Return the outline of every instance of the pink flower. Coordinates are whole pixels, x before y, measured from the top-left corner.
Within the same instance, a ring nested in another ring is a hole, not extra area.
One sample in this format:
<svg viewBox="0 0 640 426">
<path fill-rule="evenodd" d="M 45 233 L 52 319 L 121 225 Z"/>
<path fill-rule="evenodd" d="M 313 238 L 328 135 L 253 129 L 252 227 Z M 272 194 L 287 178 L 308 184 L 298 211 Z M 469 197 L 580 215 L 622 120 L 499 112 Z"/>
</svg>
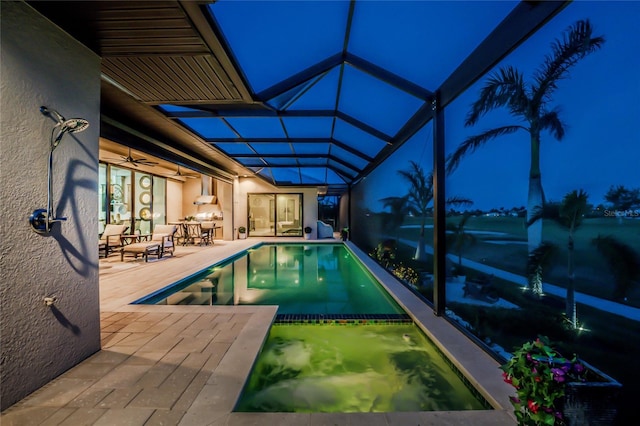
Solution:
<svg viewBox="0 0 640 426">
<path fill-rule="evenodd" d="M 513 383 L 510 375 L 509 375 L 505 372 L 503 372 L 502 375 L 505 382 L 509 384 L 513 385 Z"/>
<path fill-rule="evenodd" d="M 556 368 L 552 368 L 551 370 L 553 374 L 553 378 L 556 382 L 560 382 L 560 383 L 565 381 L 565 371 L 561 369 Z"/>
</svg>

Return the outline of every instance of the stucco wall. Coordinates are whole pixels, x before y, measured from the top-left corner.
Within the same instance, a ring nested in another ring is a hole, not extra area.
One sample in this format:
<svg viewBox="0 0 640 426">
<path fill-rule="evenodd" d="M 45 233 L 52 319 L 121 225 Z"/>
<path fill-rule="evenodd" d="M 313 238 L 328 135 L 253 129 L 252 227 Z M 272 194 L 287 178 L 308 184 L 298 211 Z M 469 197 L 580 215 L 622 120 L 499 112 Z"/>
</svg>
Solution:
<svg viewBox="0 0 640 426">
<path fill-rule="evenodd" d="M 222 237 L 226 240 L 230 240 L 234 239 L 233 224 L 233 185 L 219 181 L 217 183 L 217 189 L 218 201 L 222 210 L 224 220 L 223 222 Z M 218 230 L 218 239 L 220 234 Z"/>
<path fill-rule="evenodd" d="M 241 226 L 248 227 L 247 208 L 247 194 L 252 193 L 303 193 L 303 215 L 302 228 L 309 226 L 313 229 L 312 235 L 312 239 L 316 239 L 317 235 L 318 205 L 317 195 L 318 189 L 315 187 L 276 187 L 268 184 L 260 179 L 254 178 L 239 178 L 237 184 L 235 185 L 236 191 L 234 202 L 234 238 L 237 237 L 237 228 Z"/>
<path fill-rule="evenodd" d="M 183 183 L 171 179 L 167 179 L 167 200 L 171 200 L 167 204 L 167 222 L 175 222 L 180 220 L 184 218 L 183 209 Z"/>
<path fill-rule="evenodd" d="M 0 161 L 0 265 L 1 269 L 0 302 L 1 362 L 2 385 L 0 408 L 6 408 L 100 349 L 97 234 L 98 208 L 97 203 L 100 88 L 100 58 L 68 36 L 24 3 L 1 1 L 1 24 Z M 66 134 L 53 155 L 53 197 L 57 217 L 67 217 L 69 221 L 56 225 L 51 235 L 43 236 L 32 231 L 27 219 L 35 208 L 47 208 L 47 171 L 50 137 L 55 121 L 38 112 L 41 105 L 55 109 L 67 118 L 82 117 L 90 122 L 89 129 L 74 135 Z M 45 295 L 58 298 L 53 307 L 44 306 Z"/>
</svg>

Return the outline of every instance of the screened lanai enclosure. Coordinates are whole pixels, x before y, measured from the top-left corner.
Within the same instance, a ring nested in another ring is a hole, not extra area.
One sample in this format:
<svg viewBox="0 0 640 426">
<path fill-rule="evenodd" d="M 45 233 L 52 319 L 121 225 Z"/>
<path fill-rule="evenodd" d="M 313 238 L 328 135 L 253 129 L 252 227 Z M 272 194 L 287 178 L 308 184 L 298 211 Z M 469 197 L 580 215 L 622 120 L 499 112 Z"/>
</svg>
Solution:
<svg viewBox="0 0 640 426">
<path fill-rule="evenodd" d="M 273 191 L 248 194 L 247 211 L 233 213 L 246 217 L 253 236 L 302 235 L 300 188 L 317 187 L 319 195 L 337 199 L 336 228 L 348 228 L 348 238 L 380 262 L 424 300 L 424 308 L 447 318 L 496 358 L 504 361 L 515 347 L 540 335 L 548 336 L 567 354 L 575 353 L 624 384 L 617 422 L 629 425 L 633 396 L 639 391 L 640 371 L 629 367 L 640 350 L 640 132 L 636 123 L 640 113 L 640 40 L 635 33 L 640 2 L 386 1 L 220 1 L 214 2 L 28 2 L 103 57 L 101 136 L 236 184 L 244 179 L 257 179 L 274 187 Z M 284 227 L 271 227 L 275 216 Z M 64 13 L 73 3 L 74 14 Z"/>
</svg>

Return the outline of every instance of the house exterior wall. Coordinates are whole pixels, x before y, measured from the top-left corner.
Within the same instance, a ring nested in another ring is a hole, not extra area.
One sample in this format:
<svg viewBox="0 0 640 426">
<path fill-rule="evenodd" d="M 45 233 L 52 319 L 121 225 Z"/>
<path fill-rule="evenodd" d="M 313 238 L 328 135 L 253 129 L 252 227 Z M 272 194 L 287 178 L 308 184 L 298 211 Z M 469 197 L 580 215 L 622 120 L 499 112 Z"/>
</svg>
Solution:
<svg viewBox="0 0 640 426">
<path fill-rule="evenodd" d="M 349 228 L 350 215 L 349 211 L 350 195 L 346 194 L 340 198 L 339 207 L 339 219 L 340 229 L 336 229 L 336 231 L 340 231 L 344 228 Z"/>
<path fill-rule="evenodd" d="M 234 239 L 237 238 L 237 229 L 241 226 L 248 227 L 247 208 L 247 197 L 249 193 L 303 193 L 303 215 L 302 228 L 308 226 L 313 229 L 312 235 L 312 239 L 317 239 L 318 202 L 317 198 L 318 190 L 316 187 L 276 187 L 256 178 L 238 178 L 236 189 L 234 204 Z"/>
<path fill-rule="evenodd" d="M 224 240 L 234 240 L 233 223 L 233 185 L 221 181 L 217 181 L 217 190 L 218 200 L 223 216 L 223 228 L 221 231 L 217 231 L 217 239 L 221 235 Z"/>
<path fill-rule="evenodd" d="M 187 179 L 182 185 L 182 211 L 183 215 L 182 218 L 190 216 L 195 216 L 198 212 L 198 206 L 193 204 L 198 196 L 202 194 L 202 184 L 200 179 Z"/>
<path fill-rule="evenodd" d="M 184 218 L 183 211 L 183 183 L 171 179 L 167 179 L 167 217 L 167 222 L 175 222 Z"/>
<path fill-rule="evenodd" d="M 0 333 L 2 337 L 0 360 L 2 383 L 0 409 L 5 409 L 100 349 L 100 335 L 98 263 L 98 145 L 100 125 L 100 58 L 40 15 L 24 2 L 2 2 L 1 7 L 0 115 L 0 184 L 0 265 L 2 281 L 0 288 Z M 56 216 L 69 218 L 66 222 L 56 223 L 50 235 L 35 234 L 27 220 L 34 209 L 47 207 L 47 170 L 51 132 L 57 121 L 40 113 L 40 105 L 55 109 L 66 117 L 83 117 L 91 123 L 83 133 L 65 134 L 53 157 L 53 198 Z M 44 297 L 56 297 L 55 305 L 49 307 L 44 304 Z"/>
</svg>

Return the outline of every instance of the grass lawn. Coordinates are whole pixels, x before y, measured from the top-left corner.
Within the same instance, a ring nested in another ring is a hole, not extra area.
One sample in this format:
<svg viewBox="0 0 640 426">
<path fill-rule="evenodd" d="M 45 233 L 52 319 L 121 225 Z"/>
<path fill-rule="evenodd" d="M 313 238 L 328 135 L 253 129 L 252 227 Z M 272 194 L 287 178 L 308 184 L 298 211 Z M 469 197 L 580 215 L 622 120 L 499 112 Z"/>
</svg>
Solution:
<svg viewBox="0 0 640 426">
<path fill-rule="evenodd" d="M 500 297 L 522 307 L 518 311 L 459 303 L 450 303 L 446 306 L 470 324 L 474 334 L 484 341 L 495 342 L 509 352 L 539 335 L 548 336 L 565 356 L 577 355 L 623 384 L 622 394 L 619 401 L 619 425 L 635 424 L 637 417 L 635 407 L 636 395 L 640 394 L 640 370 L 635 365 L 635 355 L 640 353 L 640 322 L 629 320 L 619 316 L 579 304 L 577 308 L 579 320 L 586 330 L 577 332 L 566 329 L 564 316 L 565 300 L 547 295 L 541 300 L 532 298 L 517 285 L 495 278 L 494 283 Z M 590 241 L 599 235 L 611 235 L 640 251 L 640 220 L 618 220 L 614 218 L 587 219 L 575 234 L 576 274 L 576 290 L 607 299 L 611 298 L 613 287 L 612 276 L 607 265 Z M 502 217 L 473 217 L 467 223 L 467 230 L 492 232 L 475 234 L 477 243 L 464 249 L 463 257 L 524 276 L 527 256 L 526 233 L 522 218 Z M 567 231 L 553 222 L 544 222 L 544 239 L 557 244 L 559 248 L 555 266 L 546 272 L 544 281 L 561 286 L 566 285 Z M 399 245 L 396 261 L 423 271 L 432 271 L 432 259 L 422 263 L 412 259 L 415 248 Z M 412 227 L 405 227 L 395 231 L 393 237 L 418 241 L 419 229 Z M 640 287 L 637 283 L 628 294 L 628 304 L 640 307 Z M 427 227 L 424 232 L 427 244 L 432 245 L 434 229 Z M 430 302 L 434 298 L 432 289 L 424 288 L 420 290 Z M 417 219 L 405 221 L 405 225 L 417 225 Z M 516 243 L 495 244 L 496 241 Z"/>
<path fill-rule="evenodd" d="M 636 417 L 634 406 L 638 394 L 640 394 L 640 369 L 635 368 L 635 354 L 640 353 L 640 323 L 579 304 L 578 307 L 579 319 L 586 329 L 577 333 L 567 330 L 563 325 L 564 299 L 547 296 L 542 300 L 532 299 L 524 294 L 519 287 L 501 280 L 495 280 L 495 284 L 501 297 L 521 306 L 521 310 L 482 308 L 471 305 L 459 303 L 449 306 L 455 313 L 469 322 L 483 341 L 489 340 L 498 344 L 508 351 L 539 335 L 549 336 L 563 355 L 570 357 L 576 354 L 582 359 L 624 384 L 620 402 L 619 424 L 624 425 Z"/>
<path fill-rule="evenodd" d="M 587 294 L 606 299 L 612 299 L 614 287 L 613 276 L 607 264 L 591 241 L 599 235 L 610 235 L 628 244 L 640 254 L 640 220 L 609 218 L 587 218 L 575 233 L 575 256 L 576 290 Z M 476 239 L 475 244 L 465 247 L 462 254 L 464 258 L 496 267 L 503 270 L 525 276 L 527 256 L 527 237 L 523 218 L 509 217 L 472 217 L 467 221 L 466 232 L 472 231 Z M 543 281 L 566 288 L 568 280 L 567 273 L 567 251 L 568 231 L 552 221 L 545 220 L 543 227 L 543 240 L 556 244 L 558 248 L 554 263 L 545 273 Z M 406 226 L 416 225 L 420 222 L 415 218 L 409 218 L 405 222 L 404 227 L 396 231 L 397 237 L 417 241 L 419 229 Z M 629 304 L 640 308 L 640 285 L 635 284 L 627 295 Z M 432 221 L 428 220 L 425 232 L 426 243 L 431 245 L 433 238 Z M 447 218 L 453 223 L 457 223 L 459 217 Z"/>
<path fill-rule="evenodd" d="M 640 394 L 640 369 L 635 368 L 635 354 L 640 353 L 640 322 L 634 321 L 579 304 L 577 306 L 579 318 L 585 329 L 575 333 L 565 327 L 566 322 L 563 316 L 565 305 L 564 299 L 551 296 L 546 296 L 541 299 L 533 298 L 519 286 L 507 281 L 495 278 L 493 284 L 501 298 L 520 306 L 519 310 L 485 307 L 462 303 L 448 303 L 447 307 L 470 324 L 473 328 L 473 334 L 485 342 L 494 342 L 509 351 L 540 335 L 548 336 L 563 355 L 570 357 L 576 354 L 582 359 L 624 384 L 619 404 L 619 425 L 633 424 L 636 418 L 635 407 L 636 395 Z M 426 262 L 419 262 L 410 259 L 414 249 L 407 246 L 400 245 L 398 249 L 398 258 L 407 259 L 402 262 L 419 270 L 431 270 L 431 258 Z M 428 300 L 433 301 L 433 287 L 423 287 L 419 290 Z"/>
</svg>

